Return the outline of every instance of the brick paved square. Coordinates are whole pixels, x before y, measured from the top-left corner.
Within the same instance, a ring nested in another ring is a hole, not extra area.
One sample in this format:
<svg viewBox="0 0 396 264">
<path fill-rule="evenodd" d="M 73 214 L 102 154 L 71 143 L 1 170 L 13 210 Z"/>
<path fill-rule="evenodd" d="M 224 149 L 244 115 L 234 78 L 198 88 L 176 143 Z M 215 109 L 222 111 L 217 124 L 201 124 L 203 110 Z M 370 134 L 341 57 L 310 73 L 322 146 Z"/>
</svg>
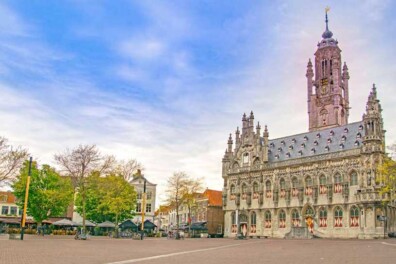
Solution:
<svg viewBox="0 0 396 264">
<path fill-rule="evenodd" d="M 361 264 L 368 263 L 394 263 L 396 259 L 396 239 L 378 240 L 332 240 L 318 239 L 304 240 L 262 239 L 239 240 L 229 239 L 191 239 L 179 240 L 155 239 L 135 240 L 99 238 L 92 238 L 86 241 L 77 241 L 70 237 L 44 237 L 26 236 L 25 241 L 11 240 L 0 240 L 0 263 L 15 264 L 27 263 L 31 264 L 64 263 L 111 263 L 115 264 L 140 263 L 178 263 L 199 264 L 226 263 L 230 264 L 237 263 L 357 263 Z"/>
</svg>

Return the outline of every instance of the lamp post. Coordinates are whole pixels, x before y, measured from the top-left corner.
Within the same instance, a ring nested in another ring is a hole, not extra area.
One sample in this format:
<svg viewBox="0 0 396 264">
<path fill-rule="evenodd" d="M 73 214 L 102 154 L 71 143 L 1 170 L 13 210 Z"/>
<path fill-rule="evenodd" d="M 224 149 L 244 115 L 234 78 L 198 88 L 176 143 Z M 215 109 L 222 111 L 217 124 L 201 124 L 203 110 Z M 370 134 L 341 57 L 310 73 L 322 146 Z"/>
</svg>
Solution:
<svg viewBox="0 0 396 264">
<path fill-rule="evenodd" d="M 144 221 L 145 213 L 146 193 L 146 178 L 144 181 L 143 193 L 142 200 L 142 208 L 141 212 L 142 212 L 141 216 L 142 220 L 141 227 L 141 240 L 143 240 L 144 234 Z"/>
<path fill-rule="evenodd" d="M 26 186 L 25 195 L 25 199 L 24 204 L 23 213 L 21 221 L 21 240 L 23 240 L 24 235 L 24 231 L 26 219 L 26 215 L 28 200 L 29 189 L 31 172 L 32 158 L 31 156 L 29 160 L 29 165 L 27 181 Z"/>
</svg>

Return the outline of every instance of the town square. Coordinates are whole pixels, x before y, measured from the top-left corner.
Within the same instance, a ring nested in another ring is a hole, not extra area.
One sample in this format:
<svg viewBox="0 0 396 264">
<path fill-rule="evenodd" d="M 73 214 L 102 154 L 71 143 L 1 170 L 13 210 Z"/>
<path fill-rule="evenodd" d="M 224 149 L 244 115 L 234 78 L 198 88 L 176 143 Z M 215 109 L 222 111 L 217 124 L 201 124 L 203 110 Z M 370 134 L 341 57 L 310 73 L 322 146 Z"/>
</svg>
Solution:
<svg viewBox="0 0 396 264">
<path fill-rule="evenodd" d="M 396 259 L 396 115 L 393 78 L 396 72 L 394 51 L 396 26 L 393 16 L 396 6 L 393 1 L 352 0 L 344 1 L 238 1 L 121 1 L 117 2 L 64 0 L 55 2 L 7 0 L 0 6 L 0 69 L 0 191 L 0 263 L 203 263 L 393 263 Z"/>
</svg>

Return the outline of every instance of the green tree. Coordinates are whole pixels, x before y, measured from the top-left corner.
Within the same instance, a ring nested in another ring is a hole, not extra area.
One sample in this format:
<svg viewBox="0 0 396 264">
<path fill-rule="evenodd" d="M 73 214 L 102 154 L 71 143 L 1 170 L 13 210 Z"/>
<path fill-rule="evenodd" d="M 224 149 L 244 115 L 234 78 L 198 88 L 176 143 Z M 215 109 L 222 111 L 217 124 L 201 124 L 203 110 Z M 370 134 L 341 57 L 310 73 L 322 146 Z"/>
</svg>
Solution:
<svg viewBox="0 0 396 264">
<path fill-rule="evenodd" d="M 32 166 L 29 192 L 29 196 L 27 208 L 27 214 L 33 217 L 36 222 L 41 225 L 42 221 L 52 217 L 60 216 L 66 213 L 68 207 L 73 200 L 73 189 L 70 178 L 61 177 L 56 171 L 56 170 L 48 165 L 43 165 L 41 169 L 37 168 L 37 163 L 33 162 Z M 13 185 L 14 193 L 18 200 L 18 205 L 23 208 L 27 182 L 29 162 L 26 161 L 20 171 L 20 174 Z"/>
<path fill-rule="evenodd" d="M 136 203 L 136 193 L 133 186 L 130 185 L 123 177 L 115 175 L 109 175 L 106 177 L 100 177 L 99 173 L 92 173 L 86 180 L 86 192 L 85 205 L 87 218 L 97 222 L 102 222 L 106 220 L 114 222 L 117 226 L 120 221 L 133 217 L 132 213 L 135 209 Z M 78 213 L 82 212 L 82 194 L 78 193 L 76 203 Z"/>
<path fill-rule="evenodd" d="M 383 185 L 381 189 L 381 193 L 388 193 L 389 195 L 389 200 L 385 202 L 394 201 L 396 198 L 396 161 L 391 157 L 396 158 L 395 154 L 396 152 L 396 143 L 391 146 L 387 148 L 391 151 L 390 156 L 385 156 L 383 160 L 381 165 L 378 168 L 378 172 L 380 176 L 380 179 Z"/>
<path fill-rule="evenodd" d="M 81 202 L 83 223 L 83 230 L 86 231 L 86 227 L 85 223 L 86 217 L 86 210 L 85 206 L 86 200 L 86 195 L 88 190 L 86 186 L 87 183 L 86 178 L 93 173 L 105 174 L 107 171 L 111 170 L 114 164 L 115 160 L 113 156 L 106 156 L 101 154 L 96 145 L 80 145 L 72 150 L 68 149 L 63 153 L 55 155 L 54 157 L 56 161 L 61 167 L 63 172 L 72 177 L 75 189 L 81 196 Z"/>
</svg>

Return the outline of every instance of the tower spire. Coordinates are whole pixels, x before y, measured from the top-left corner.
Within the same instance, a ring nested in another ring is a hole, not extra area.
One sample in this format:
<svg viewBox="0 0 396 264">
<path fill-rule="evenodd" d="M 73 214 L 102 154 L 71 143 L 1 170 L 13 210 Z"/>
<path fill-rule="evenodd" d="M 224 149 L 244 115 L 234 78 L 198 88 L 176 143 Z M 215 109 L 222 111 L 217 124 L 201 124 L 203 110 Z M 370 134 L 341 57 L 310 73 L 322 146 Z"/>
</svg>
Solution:
<svg viewBox="0 0 396 264">
<path fill-rule="evenodd" d="M 328 26 L 328 13 L 330 10 L 329 6 L 328 8 L 327 6 L 325 9 L 325 17 L 326 29 L 324 33 L 322 35 L 323 39 L 328 39 L 332 38 L 333 34 L 329 29 Z"/>
<path fill-rule="evenodd" d="M 326 27 L 326 31 L 330 30 L 328 28 L 328 17 L 327 13 L 330 11 L 330 7 L 327 6 L 325 9 L 325 17 Z"/>
</svg>

